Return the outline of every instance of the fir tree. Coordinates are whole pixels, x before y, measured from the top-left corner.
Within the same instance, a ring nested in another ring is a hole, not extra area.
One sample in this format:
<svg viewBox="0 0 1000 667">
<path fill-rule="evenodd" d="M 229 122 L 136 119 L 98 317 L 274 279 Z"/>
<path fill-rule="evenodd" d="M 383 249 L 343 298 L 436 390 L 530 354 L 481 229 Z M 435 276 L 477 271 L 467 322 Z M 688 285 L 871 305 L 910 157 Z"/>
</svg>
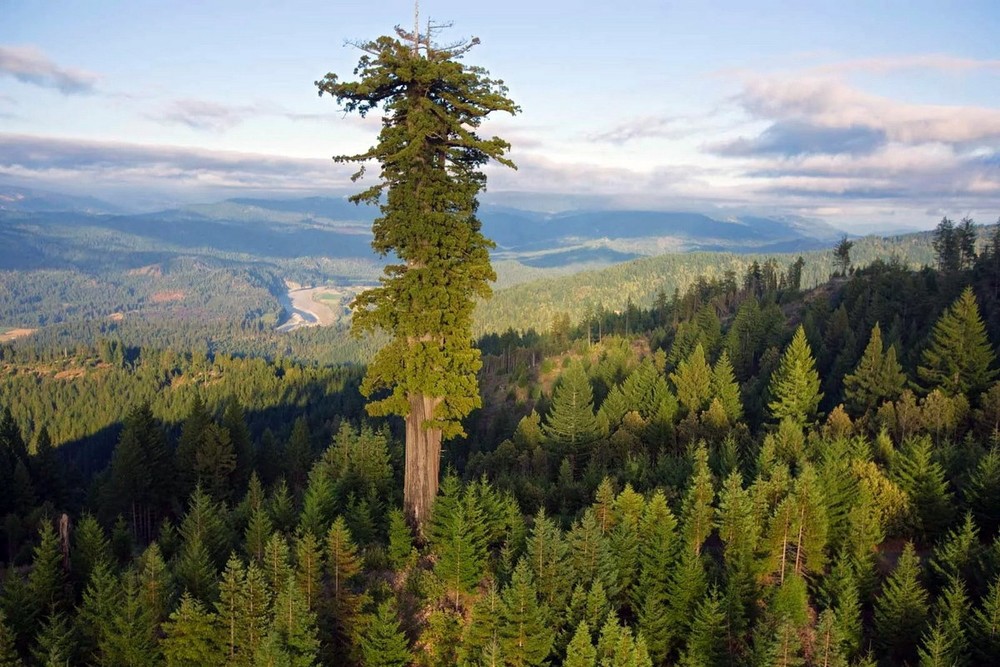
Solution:
<svg viewBox="0 0 1000 667">
<path fill-rule="evenodd" d="M 227 500 L 232 492 L 233 486 L 233 475 L 236 468 L 236 457 L 228 430 L 213 424 L 208 424 L 203 431 L 195 456 L 195 472 L 198 483 L 213 500 Z"/>
<path fill-rule="evenodd" d="M 678 400 L 688 413 L 697 414 L 707 406 L 712 396 L 712 372 L 705 358 L 705 352 L 700 342 L 688 357 L 679 363 L 675 372 L 670 374 L 670 378 L 676 388 Z"/>
<path fill-rule="evenodd" d="M 769 392 L 772 400 L 769 404 L 772 417 L 778 421 L 789 418 L 801 425 L 810 422 L 815 417 L 817 408 L 823 395 L 820 391 L 820 379 L 815 367 L 815 362 L 805 334 L 804 328 L 800 325 L 796 331 L 791 342 L 782 356 L 778 368 L 770 379 Z"/>
<path fill-rule="evenodd" d="M 93 515 L 88 513 L 83 515 L 77 524 L 73 536 L 73 547 L 71 553 L 71 563 L 72 573 L 76 581 L 85 586 L 95 568 L 100 564 L 110 566 L 112 562 L 110 544 L 102 528 Z"/>
<path fill-rule="evenodd" d="M 311 611 L 316 611 L 320 592 L 322 569 L 322 556 L 320 544 L 311 532 L 306 532 L 295 540 L 295 578 L 307 606 Z"/>
<path fill-rule="evenodd" d="M 524 667 L 544 664 L 553 646 L 554 636 L 549 622 L 547 609 L 539 603 L 536 589 L 527 563 L 522 559 L 515 569 L 511 582 L 503 592 L 500 613 L 501 622 L 500 627 L 501 649 L 508 664 L 514 667 Z"/>
<path fill-rule="evenodd" d="M 897 361 L 895 347 L 890 345 L 888 352 L 884 351 L 880 326 L 877 322 L 872 329 L 869 341 L 853 373 L 844 377 L 845 396 L 849 407 L 855 414 L 864 414 L 875 409 L 884 401 L 897 399 L 904 388 L 906 379 L 901 367 Z"/>
<path fill-rule="evenodd" d="M 67 587 L 66 574 L 63 568 L 63 557 L 58 537 L 50 521 L 42 520 L 40 528 L 40 541 L 34 550 L 31 570 L 28 577 L 28 585 L 31 596 L 33 617 L 42 618 L 51 610 L 63 610 L 67 605 Z"/>
<path fill-rule="evenodd" d="M 316 664 L 319 647 L 316 626 L 316 617 L 307 607 L 292 576 L 289 576 L 286 582 L 275 599 L 273 610 L 273 618 L 268 640 L 272 647 L 272 651 L 276 649 L 290 667 L 311 667 Z"/>
<path fill-rule="evenodd" d="M 545 515 L 544 509 L 539 509 L 535 516 L 531 532 L 527 541 L 526 557 L 531 569 L 541 601 L 551 609 L 560 609 L 564 606 L 569 593 L 571 573 L 566 570 L 568 548 L 561 531 L 555 523 Z"/>
<path fill-rule="evenodd" d="M 361 640 L 361 650 L 365 667 L 405 667 L 410 664 L 412 657 L 406 638 L 400 629 L 395 605 L 391 598 L 382 602 L 371 620 L 367 625 L 364 635 Z"/>
<path fill-rule="evenodd" d="M 976 299 L 971 287 L 966 287 L 959 298 L 935 323 L 930 345 L 923 351 L 917 373 L 920 379 L 928 389 L 939 388 L 949 396 L 964 394 L 974 397 L 987 388 L 998 372 L 992 366 L 995 360 L 995 354 L 987 336 Z"/>
<path fill-rule="evenodd" d="M 542 429 L 549 441 L 566 447 L 576 447 L 589 444 L 598 438 L 599 431 L 593 407 L 593 396 L 590 383 L 580 362 L 573 362 L 562 374 L 553 395 L 551 408 L 542 424 Z"/>
<path fill-rule="evenodd" d="M 874 614 L 876 634 L 876 639 L 887 655 L 897 661 L 911 660 L 914 656 L 914 639 L 922 634 L 926 626 L 929 611 L 928 602 L 928 594 L 919 582 L 919 561 L 912 543 L 907 543 L 896 567 L 886 582 L 881 594 L 876 600 Z"/>
<path fill-rule="evenodd" d="M 973 610 L 970 625 L 970 643 L 974 657 L 978 664 L 1000 664 L 1000 577 L 996 577 L 992 582 L 987 593 L 982 600 L 981 606 Z"/>
<path fill-rule="evenodd" d="M 726 641 L 727 637 L 726 620 L 721 601 L 714 592 L 704 598 L 696 608 L 686 647 L 679 664 L 685 667 L 723 667 L 726 663 Z"/>
<path fill-rule="evenodd" d="M 949 521 L 952 513 L 952 495 L 948 488 L 943 468 L 932 457 L 930 438 L 925 437 L 908 440 L 902 450 L 893 457 L 890 468 L 891 476 L 901 490 L 909 496 L 911 511 L 911 527 L 918 535 L 929 536 L 939 533 Z"/>
<path fill-rule="evenodd" d="M 442 495 L 432 513 L 428 530 L 432 548 L 438 557 L 434 570 L 443 583 L 454 606 L 458 609 L 462 597 L 470 592 L 482 577 L 486 556 L 485 536 L 483 530 L 481 513 L 473 495 L 469 493 L 462 493 L 460 484 L 455 476 L 447 475 L 441 486 Z"/>
<path fill-rule="evenodd" d="M 734 370 L 727 351 L 723 350 L 712 370 L 711 387 L 713 396 L 720 402 L 730 423 L 735 424 L 741 421 L 743 414 L 743 408 L 739 385 L 736 379 Z"/>
<path fill-rule="evenodd" d="M 572 639 L 567 648 L 566 658 L 563 664 L 566 667 L 596 667 L 596 661 L 597 653 L 592 641 L 590 629 L 586 621 L 581 621 L 577 627 Z"/>
<path fill-rule="evenodd" d="M 2 610 L 0 613 L 0 667 L 24 667 L 15 647 L 15 637 L 13 632 L 6 622 L 6 618 Z"/>
<path fill-rule="evenodd" d="M 502 602 L 495 583 L 491 581 L 484 594 L 477 599 L 472 608 L 469 621 L 465 627 L 459 652 L 459 663 L 471 665 L 481 664 L 485 661 L 481 658 L 491 645 L 499 645 L 500 613 Z"/>
<path fill-rule="evenodd" d="M 77 643 L 74 636 L 74 631 L 65 614 L 59 611 L 53 611 L 46 619 L 39 630 L 36 637 L 36 645 L 31 651 L 37 665 L 68 665 L 76 663 L 75 654 Z"/>
<path fill-rule="evenodd" d="M 164 637 L 160 642 L 167 667 L 209 667 L 226 663 L 227 655 L 221 637 L 219 621 L 215 614 L 207 611 L 198 600 L 186 593 L 182 598 L 179 608 L 170 615 L 170 621 L 164 625 Z M 230 661 L 235 656 L 229 656 Z"/>
<path fill-rule="evenodd" d="M 412 534 L 403 514 L 398 508 L 392 508 L 389 513 L 388 547 L 387 553 L 391 567 L 396 570 L 401 570 L 410 562 L 413 549 Z"/>
</svg>

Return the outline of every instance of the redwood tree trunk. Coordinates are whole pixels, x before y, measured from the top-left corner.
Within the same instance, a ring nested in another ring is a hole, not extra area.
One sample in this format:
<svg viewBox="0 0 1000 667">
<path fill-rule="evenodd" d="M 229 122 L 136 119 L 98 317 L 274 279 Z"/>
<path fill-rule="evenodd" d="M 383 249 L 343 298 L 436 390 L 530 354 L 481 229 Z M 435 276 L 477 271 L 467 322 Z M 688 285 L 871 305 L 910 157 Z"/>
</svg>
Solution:
<svg viewBox="0 0 1000 667">
<path fill-rule="evenodd" d="M 429 429 L 422 427 L 425 421 L 432 418 L 434 411 L 442 399 L 424 395 L 412 395 L 409 399 L 410 410 L 405 420 L 406 428 L 404 486 L 404 506 L 406 513 L 416 528 L 419 537 L 423 537 L 430 512 L 438 491 L 439 482 L 442 433 L 441 429 Z"/>
</svg>

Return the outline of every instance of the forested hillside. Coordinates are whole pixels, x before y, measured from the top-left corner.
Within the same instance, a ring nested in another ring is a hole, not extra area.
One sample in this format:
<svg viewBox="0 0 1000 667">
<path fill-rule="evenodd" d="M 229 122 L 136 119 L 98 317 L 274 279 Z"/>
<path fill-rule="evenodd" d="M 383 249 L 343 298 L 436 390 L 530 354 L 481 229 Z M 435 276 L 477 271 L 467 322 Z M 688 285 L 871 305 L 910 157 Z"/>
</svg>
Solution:
<svg viewBox="0 0 1000 667">
<path fill-rule="evenodd" d="M 466 665 L 966 665 L 1000 663 L 1000 387 L 996 354 L 1000 333 L 1000 234 L 991 227 L 977 245 L 957 243 L 953 229 L 938 227 L 928 269 L 882 260 L 824 280 L 811 289 L 808 264 L 734 266 L 649 297 L 620 290 L 632 307 L 569 311 L 532 331 L 483 336 L 482 406 L 464 424 L 468 437 L 445 447 L 445 476 L 425 539 L 416 543 L 400 512 L 402 455 L 397 423 L 362 420 L 357 370 L 131 347 L 110 336 L 93 348 L 35 350 L 23 345 L 2 347 L 0 457 L 3 581 L 0 596 L 0 664 L 215 665 L 223 664 Z"/>
</svg>

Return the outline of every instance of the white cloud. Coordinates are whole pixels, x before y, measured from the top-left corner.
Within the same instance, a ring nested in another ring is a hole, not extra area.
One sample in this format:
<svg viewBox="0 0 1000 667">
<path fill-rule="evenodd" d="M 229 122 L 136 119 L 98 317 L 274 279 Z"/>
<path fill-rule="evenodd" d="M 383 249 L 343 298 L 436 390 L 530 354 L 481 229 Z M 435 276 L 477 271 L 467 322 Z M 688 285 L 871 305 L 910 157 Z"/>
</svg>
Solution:
<svg viewBox="0 0 1000 667">
<path fill-rule="evenodd" d="M 25 83 L 54 89 L 64 94 L 85 94 L 93 92 L 98 79 L 96 74 L 79 69 L 59 67 L 38 48 L 31 46 L 0 46 L 0 74 L 5 74 Z"/>
</svg>

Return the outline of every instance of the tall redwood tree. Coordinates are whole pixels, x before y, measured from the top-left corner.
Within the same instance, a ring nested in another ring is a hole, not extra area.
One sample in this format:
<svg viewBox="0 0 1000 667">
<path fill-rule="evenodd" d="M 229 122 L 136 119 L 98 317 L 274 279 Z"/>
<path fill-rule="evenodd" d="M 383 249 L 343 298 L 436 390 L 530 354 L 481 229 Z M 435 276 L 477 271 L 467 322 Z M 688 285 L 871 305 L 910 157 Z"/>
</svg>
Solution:
<svg viewBox="0 0 1000 667">
<path fill-rule="evenodd" d="M 473 347 L 471 325 L 476 300 L 491 295 L 489 283 L 496 279 L 488 257 L 492 242 L 483 235 L 477 215 L 477 197 L 487 182 L 481 168 L 491 160 L 514 168 L 506 154 L 511 145 L 498 137 L 485 139 L 476 134 L 483 120 L 494 111 L 519 112 L 502 81 L 489 78 L 487 70 L 460 62 L 478 39 L 445 46 L 434 45 L 429 36 L 396 28 L 397 36 L 356 44 L 364 53 L 354 71 L 356 81 L 342 81 L 332 73 L 316 83 L 320 94 L 329 93 L 347 111 L 364 115 L 380 107 L 384 113 L 377 143 L 362 154 L 335 156 L 336 161 L 362 164 L 354 179 L 364 176 L 366 162 L 377 161 L 381 169 L 379 182 L 352 197 L 352 202 L 379 205 L 380 215 L 373 223 L 373 248 L 383 256 L 394 255 L 400 262 L 387 265 L 379 287 L 364 291 L 353 301 L 355 333 L 385 330 L 392 340 L 375 355 L 362 385 L 371 415 L 401 415 L 406 420 L 405 509 L 421 532 L 437 493 L 442 439 L 463 434 L 461 419 L 481 404 L 476 377 L 481 364 L 479 351 Z"/>
</svg>

